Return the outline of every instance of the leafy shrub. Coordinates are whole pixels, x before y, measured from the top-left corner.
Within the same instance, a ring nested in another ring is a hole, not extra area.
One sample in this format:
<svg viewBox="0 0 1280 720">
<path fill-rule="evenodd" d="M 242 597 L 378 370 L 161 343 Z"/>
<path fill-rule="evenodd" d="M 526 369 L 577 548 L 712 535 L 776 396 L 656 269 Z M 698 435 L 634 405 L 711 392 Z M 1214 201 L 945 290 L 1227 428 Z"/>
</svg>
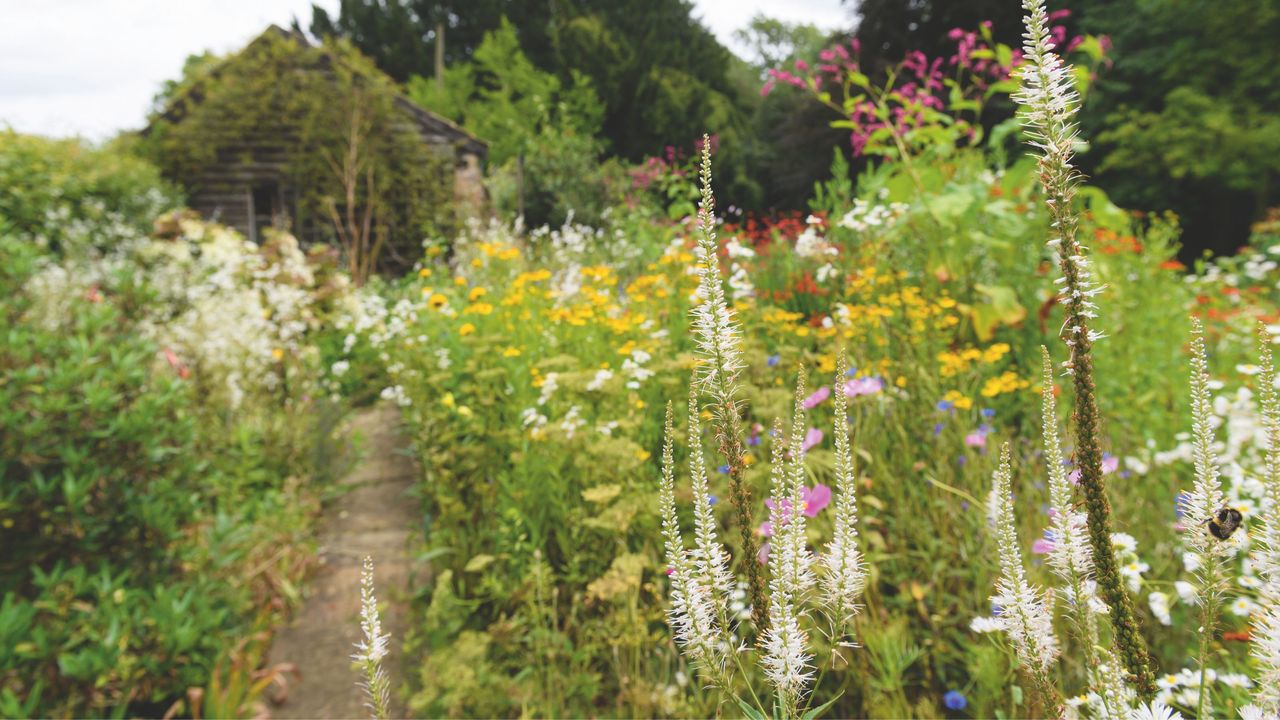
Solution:
<svg viewBox="0 0 1280 720">
<path fill-rule="evenodd" d="M 92 147 L 77 139 L 53 140 L 0 129 L 0 186 L 6 189 L 0 200 L 0 217 L 9 223 L 10 231 L 61 253 L 85 244 L 103 249 L 119 238 L 149 229 L 152 219 L 177 205 L 180 196 L 162 180 L 154 167 L 128 151 L 128 143 L 122 140 L 103 147 Z"/>
</svg>

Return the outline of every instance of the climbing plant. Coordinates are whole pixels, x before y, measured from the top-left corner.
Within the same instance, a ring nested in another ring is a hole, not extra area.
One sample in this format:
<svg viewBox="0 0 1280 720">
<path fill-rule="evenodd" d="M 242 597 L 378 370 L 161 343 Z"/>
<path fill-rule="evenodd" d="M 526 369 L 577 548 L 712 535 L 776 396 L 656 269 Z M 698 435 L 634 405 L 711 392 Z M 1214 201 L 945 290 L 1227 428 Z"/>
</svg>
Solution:
<svg viewBox="0 0 1280 720">
<path fill-rule="evenodd" d="M 184 183 L 190 191 L 219 189 L 229 184 L 227 169 L 251 163 L 280 163 L 283 178 L 296 193 L 296 215 L 288 221 L 305 234 L 340 243 L 355 280 L 362 281 L 372 270 L 400 267 L 416 258 L 422 240 L 452 227 L 452 148 L 436 149 L 424 142 L 395 85 L 347 42 L 337 41 L 315 46 L 282 31 L 265 33 L 242 51 L 219 62 L 189 63 L 185 77 L 166 88 L 143 144 L 165 175 Z"/>
</svg>

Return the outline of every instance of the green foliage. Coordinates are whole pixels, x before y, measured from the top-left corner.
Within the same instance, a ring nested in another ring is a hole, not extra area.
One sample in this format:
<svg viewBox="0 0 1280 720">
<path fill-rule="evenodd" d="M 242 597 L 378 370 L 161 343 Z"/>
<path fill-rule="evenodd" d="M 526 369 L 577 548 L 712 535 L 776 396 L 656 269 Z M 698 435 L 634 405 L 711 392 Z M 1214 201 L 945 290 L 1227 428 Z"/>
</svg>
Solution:
<svg viewBox="0 0 1280 720">
<path fill-rule="evenodd" d="M 169 326 L 209 296 L 173 296 L 210 280 L 182 261 L 187 239 L 150 240 L 146 203 L 168 197 L 150 167 L 114 153 L 19 136 L 5 136 L 5 154 L 49 178 L 48 195 L 26 193 L 5 214 L 28 218 L 53 203 L 53 218 L 71 230 L 58 248 L 43 248 L 0 218 L 0 516 L 0 713 L 8 717 L 161 715 L 190 688 L 208 687 L 213 708 L 227 688 L 265 687 L 248 681 L 255 668 L 238 664 L 226 638 L 246 637 L 276 623 L 299 596 L 295 584 L 307 564 L 310 524 L 324 480 L 342 467 L 341 446 L 331 441 L 340 413 L 306 398 L 314 389 L 306 360 L 273 363 L 286 382 L 230 408 L 226 392 L 209 392 L 210 380 L 228 381 L 193 352 L 184 361 L 171 348 L 186 350 Z M 219 229 L 207 246 L 229 266 L 249 251 L 244 240 Z M 213 303 L 232 312 L 247 296 L 222 286 Z M 287 278 L 275 271 L 272 295 L 281 302 Z M 156 223 L 158 233 L 191 220 L 169 216 Z M 262 252 L 288 255 L 286 246 L 270 242 Z M 209 355 L 230 356 L 226 345 L 209 349 Z M 326 285 L 310 289 L 316 296 L 336 290 Z M 111 191 L 131 194 L 116 206 Z"/>
<path fill-rule="evenodd" d="M 191 191 L 227 189 L 212 171 L 230 159 L 248 162 L 285 162 L 281 169 L 298 195 L 295 228 L 333 238 L 338 217 L 346 215 L 349 189 L 361 211 L 370 211 L 373 236 L 382 238 L 390 254 L 414 256 L 423 239 L 452 228 L 453 149 L 436 150 L 424 143 L 400 102 L 399 89 L 347 43 L 337 42 L 312 48 L 296 37 L 268 31 L 240 52 L 217 63 L 202 62 L 161 102 L 162 110 L 154 116 L 144 147 L 166 175 L 187 182 Z M 355 167 L 353 183 L 343 177 L 346 167 Z"/>
<path fill-rule="evenodd" d="M 461 122 L 465 128 L 490 141 L 491 188 L 496 206 L 509 214 L 522 213 L 530 224 L 563 223 L 571 214 L 589 223 L 598 222 L 618 185 L 617 169 L 597 162 L 603 145 L 598 139 L 604 110 L 586 77 L 574 70 L 568 82 L 535 67 L 521 50 L 514 26 L 505 21 L 495 30 L 486 34 L 470 62 L 447 69 L 441 86 L 433 79 L 413 77 L 409 85 L 410 96 L 418 103 Z"/>
<path fill-rule="evenodd" d="M 1182 218 L 1189 250 L 1182 259 L 1189 262 L 1202 248 L 1229 254 L 1242 244 L 1254 222 L 1280 200 L 1280 172 L 1274 160 L 1280 139 L 1280 126 L 1274 119 L 1280 111 L 1280 66 L 1275 62 L 1274 39 L 1280 31 L 1280 4 L 1273 0 L 1227 0 L 1090 2 L 1078 4 L 1083 30 L 1108 34 L 1113 46 L 1114 65 L 1100 72 L 1098 94 L 1083 108 L 1083 132 L 1095 139 L 1093 151 L 1083 157 L 1086 170 L 1123 205 L 1159 212 L 1172 209 Z"/>
<path fill-rule="evenodd" d="M 90 246 L 107 247 L 132 232 L 149 230 L 151 221 L 160 213 L 179 204 L 179 195 L 161 180 L 156 168 L 132 154 L 125 139 L 97 148 L 76 139 L 53 140 L 0 129 L 0 186 L 6 189 L 0 196 L 0 221 L 8 223 L 10 231 L 59 252 Z M 90 227 L 96 232 L 87 238 L 85 230 Z"/>
</svg>

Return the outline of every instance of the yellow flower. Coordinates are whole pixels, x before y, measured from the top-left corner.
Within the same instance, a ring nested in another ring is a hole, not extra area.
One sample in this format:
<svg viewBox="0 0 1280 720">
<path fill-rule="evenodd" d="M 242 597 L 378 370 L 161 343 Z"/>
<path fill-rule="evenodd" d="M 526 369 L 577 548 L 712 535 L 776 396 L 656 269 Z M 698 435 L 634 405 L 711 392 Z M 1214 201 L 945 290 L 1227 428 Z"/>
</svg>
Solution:
<svg viewBox="0 0 1280 720">
<path fill-rule="evenodd" d="M 618 349 L 618 353 L 622 355 L 629 355 L 635 350 L 636 344 L 634 340 L 630 340 Z"/>
<path fill-rule="evenodd" d="M 650 452 L 643 449 L 638 449 L 635 454 L 635 456 L 638 460 L 642 462 L 648 460 L 652 454 Z"/>
<path fill-rule="evenodd" d="M 459 329 L 459 336 L 465 336 L 474 333 L 476 329 L 474 324 L 468 322 L 463 324 Z"/>
<path fill-rule="evenodd" d="M 472 259 L 471 264 L 474 267 L 479 268 L 483 266 L 483 260 L 478 257 Z"/>
<path fill-rule="evenodd" d="M 982 354 L 982 358 L 984 362 L 991 363 L 995 362 L 1001 358 L 1011 350 L 1010 346 L 1006 343 L 995 343 L 987 348 Z"/>
<path fill-rule="evenodd" d="M 494 308 L 491 304 L 484 302 L 477 302 L 463 309 L 463 314 L 469 314 L 488 315 L 492 313 Z"/>
<path fill-rule="evenodd" d="M 424 297 L 429 297 L 434 293 L 434 288 L 430 286 L 424 286 L 421 292 Z"/>
<path fill-rule="evenodd" d="M 275 348 L 270 352 L 272 352 L 272 356 L 277 362 L 283 359 L 285 354 L 284 350 L 280 348 Z"/>
<path fill-rule="evenodd" d="M 437 310 L 447 304 L 447 299 L 443 294 L 435 293 L 428 299 L 428 305 Z"/>
<path fill-rule="evenodd" d="M 448 391 L 441 399 L 441 403 L 446 407 L 451 408 L 455 407 L 455 399 L 452 393 Z"/>
<path fill-rule="evenodd" d="M 830 355 L 825 354 L 823 355 L 819 355 L 817 361 L 817 371 L 824 374 L 832 373 L 835 369 L 835 359 Z"/>
<path fill-rule="evenodd" d="M 952 403 L 955 408 L 964 410 L 972 408 L 973 403 L 971 399 L 956 390 L 950 390 L 944 396 L 944 400 Z"/>
<path fill-rule="evenodd" d="M 432 268 L 424 267 L 419 270 L 419 276 L 422 278 L 426 278 L 430 277 L 432 273 Z"/>
<path fill-rule="evenodd" d="M 466 286 L 467 282 L 466 278 L 460 275 L 454 278 L 454 284 L 458 286 Z"/>
<path fill-rule="evenodd" d="M 443 253 L 443 249 L 439 246 L 432 246 L 427 249 L 426 253 L 428 257 L 435 257 Z"/>
<path fill-rule="evenodd" d="M 808 326 L 801 325 L 795 328 L 795 334 L 799 337 L 806 337 L 810 334 L 810 330 Z"/>
<path fill-rule="evenodd" d="M 632 401 L 633 408 L 634 407 L 637 409 L 643 409 L 648 405 L 642 399 L 637 398 Z"/>
<path fill-rule="evenodd" d="M 468 297 L 469 301 L 474 302 L 487 293 L 487 289 L 481 286 L 478 286 L 470 290 Z"/>
<path fill-rule="evenodd" d="M 457 412 L 460 416 L 467 417 L 471 417 L 473 413 L 469 407 L 464 405 L 457 408 Z"/>
<path fill-rule="evenodd" d="M 503 351 L 503 356 L 509 358 L 513 357 L 517 357 L 521 355 L 521 350 L 513 346 L 509 346 Z"/>
</svg>

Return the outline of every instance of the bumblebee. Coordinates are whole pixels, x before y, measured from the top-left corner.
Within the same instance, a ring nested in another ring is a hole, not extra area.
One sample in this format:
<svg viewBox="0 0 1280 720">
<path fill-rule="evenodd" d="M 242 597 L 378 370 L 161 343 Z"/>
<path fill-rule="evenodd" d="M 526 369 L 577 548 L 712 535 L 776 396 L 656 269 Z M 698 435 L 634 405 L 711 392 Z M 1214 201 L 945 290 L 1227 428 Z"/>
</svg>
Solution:
<svg viewBox="0 0 1280 720">
<path fill-rule="evenodd" d="M 1209 531 L 1213 536 L 1222 541 L 1226 541 L 1241 524 L 1243 519 L 1242 515 L 1238 510 L 1228 507 L 1222 507 L 1214 513 L 1212 517 L 1207 521 Z"/>
</svg>

